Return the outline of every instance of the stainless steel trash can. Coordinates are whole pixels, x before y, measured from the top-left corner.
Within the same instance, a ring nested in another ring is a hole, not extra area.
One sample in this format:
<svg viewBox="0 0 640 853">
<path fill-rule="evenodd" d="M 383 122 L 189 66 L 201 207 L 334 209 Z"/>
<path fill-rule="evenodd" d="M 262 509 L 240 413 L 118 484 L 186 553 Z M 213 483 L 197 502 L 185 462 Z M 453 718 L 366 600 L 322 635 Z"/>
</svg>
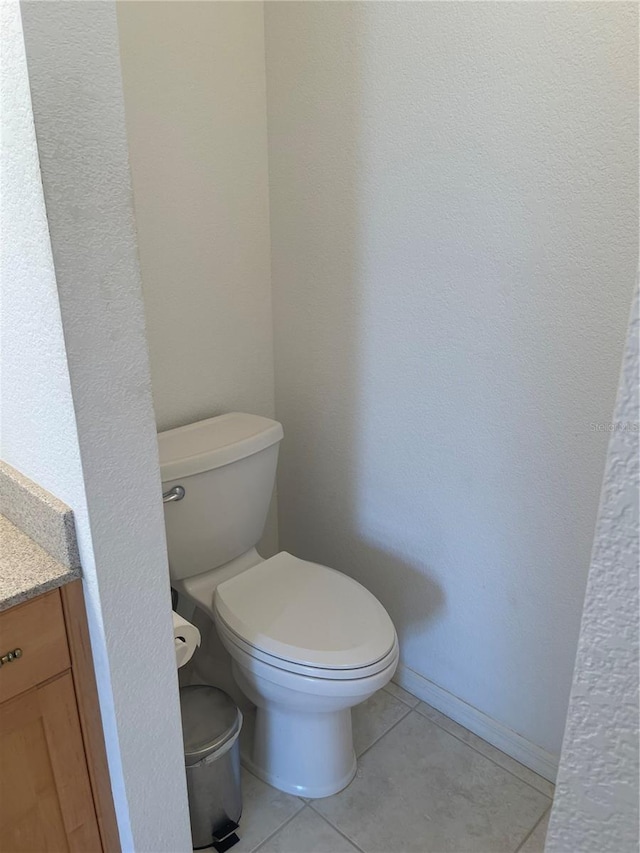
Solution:
<svg viewBox="0 0 640 853">
<path fill-rule="evenodd" d="M 233 845 L 238 839 L 236 833 L 242 810 L 240 778 L 239 736 L 242 724 L 242 714 L 228 695 L 218 688 L 205 685 L 184 686 L 180 691 L 180 697 L 187 783 L 193 845 L 195 849 L 213 847 L 221 853 Z"/>
</svg>

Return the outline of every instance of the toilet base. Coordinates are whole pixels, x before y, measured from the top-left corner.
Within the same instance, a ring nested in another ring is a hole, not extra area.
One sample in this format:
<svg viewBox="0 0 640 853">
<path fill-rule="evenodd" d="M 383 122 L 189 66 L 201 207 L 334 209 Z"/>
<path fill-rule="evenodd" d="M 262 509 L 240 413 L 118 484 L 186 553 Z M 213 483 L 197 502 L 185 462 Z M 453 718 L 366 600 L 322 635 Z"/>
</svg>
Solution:
<svg viewBox="0 0 640 853">
<path fill-rule="evenodd" d="M 253 737 L 247 737 L 242 752 L 242 764 L 261 780 L 283 792 L 312 799 L 326 797 L 338 792 L 347 786 L 356 775 L 357 765 L 352 738 L 351 713 L 349 708 L 327 713 L 308 713 L 292 712 L 286 709 L 257 707 Z"/>
<path fill-rule="evenodd" d="M 387 684 L 396 669 L 398 658 L 397 640 L 388 656 L 388 664 L 367 677 L 329 679 L 290 672 L 250 655 L 225 632 L 223 622 L 218 622 L 218 629 L 223 643 L 232 656 L 232 672 L 239 688 L 257 708 L 252 742 L 248 731 L 241 746 L 244 764 L 265 782 L 285 792 L 308 798 L 328 797 L 347 787 L 356 773 L 357 768 L 352 735 L 351 708 L 366 700 Z"/>
</svg>

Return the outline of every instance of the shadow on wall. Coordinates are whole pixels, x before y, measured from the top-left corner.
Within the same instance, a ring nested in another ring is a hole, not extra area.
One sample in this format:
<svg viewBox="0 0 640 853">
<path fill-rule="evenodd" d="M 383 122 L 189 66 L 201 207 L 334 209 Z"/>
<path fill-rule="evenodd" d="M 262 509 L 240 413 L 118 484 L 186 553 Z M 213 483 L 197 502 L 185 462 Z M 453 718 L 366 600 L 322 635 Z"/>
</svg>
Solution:
<svg viewBox="0 0 640 853">
<path fill-rule="evenodd" d="M 377 324 L 365 299 L 368 257 L 363 193 L 367 178 L 366 152 L 362 148 L 363 93 L 362 66 L 367 17 L 357 14 L 349 15 L 348 25 L 332 30 L 333 39 L 318 56 L 313 14 L 296 33 L 304 39 L 298 50 L 310 59 L 301 72 L 309 76 L 288 87 L 285 109 L 295 122 L 291 125 L 280 115 L 270 126 L 272 207 L 279 212 L 272 225 L 274 243 L 283 250 L 273 257 L 276 338 L 286 342 L 277 365 L 279 389 L 287 389 L 277 401 L 277 411 L 286 425 L 279 480 L 287 482 L 287 505 L 281 515 L 281 547 L 339 568 L 362 582 L 385 604 L 397 627 L 401 646 L 424 633 L 425 624 L 436 618 L 444 603 L 443 590 L 424 559 L 385 546 L 390 541 L 373 517 L 378 509 L 392 526 L 389 488 L 378 462 L 386 456 L 393 467 L 395 455 L 390 446 L 398 436 L 381 437 L 389 403 L 398 398 L 397 389 L 385 398 L 385 389 L 375 387 L 381 377 L 376 369 L 369 389 L 370 365 L 360 368 L 372 347 L 381 346 L 381 359 L 393 358 L 393 342 Z M 300 281 L 300 289 L 283 291 L 276 284 L 281 281 Z M 304 370 L 290 361 L 292 352 L 303 353 Z M 296 174 L 292 181 L 288 153 L 293 145 Z M 398 410 L 395 421 L 402 433 L 405 414 Z M 273 74 L 286 73 L 286 66 L 274 62 Z M 383 442 L 369 454 L 366 440 Z M 372 323 L 363 336 L 363 320 L 368 314 Z M 306 142 L 314 137 L 314 127 L 319 129 L 317 146 Z M 331 476 L 315 479 L 318 472 L 325 470 Z M 407 529 L 407 519 L 395 529 Z M 374 400 L 365 399 L 371 390 Z M 381 497 L 379 508 L 372 504 Z"/>
<path fill-rule="evenodd" d="M 632 190 L 636 160 L 633 99 L 634 37 L 624 40 L 625 11 L 617 21 L 605 9 L 578 10 L 532 4 L 453 4 L 269 3 L 266 7 L 272 249 L 276 354 L 276 411 L 285 428 L 279 473 L 280 546 L 302 557 L 327 564 L 354 576 L 382 600 L 399 629 L 403 663 L 548 750 L 559 752 L 607 439 L 590 430 L 590 421 L 610 419 L 637 255 Z M 618 154 L 611 152 L 610 127 L 619 127 Z"/>
</svg>

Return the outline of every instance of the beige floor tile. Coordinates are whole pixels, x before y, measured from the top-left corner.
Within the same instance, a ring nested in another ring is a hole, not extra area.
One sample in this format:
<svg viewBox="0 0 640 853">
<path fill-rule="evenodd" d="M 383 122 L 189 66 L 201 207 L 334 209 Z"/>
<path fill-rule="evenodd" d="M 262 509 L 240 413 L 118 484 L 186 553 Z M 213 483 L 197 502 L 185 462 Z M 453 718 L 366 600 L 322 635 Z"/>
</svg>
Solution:
<svg viewBox="0 0 640 853">
<path fill-rule="evenodd" d="M 386 685 L 384 689 L 391 693 L 394 696 L 412 708 L 418 705 L 420 701 L 419 699 L 392 681 Z"/>
<path fill-rule="evenodd" d="M 357 776 L 348 788 L 333 797 L 315 801 L 312 806 L 367 853 L 513 853 L 550 804 L 549 798 L 532 788 L 418 713 L 412 711 L 361 758 Z"/>
<path fill-rule="evenodd" d="M 260 853 L 358 853 L 357 849 L 346 839 L 323 819 L 308 807 L 307 807 L 259 848 Z"/>
<path fill-rule="evenodd" d="M 410 711 L 407 706 L 385 690 L 380 690 L 368 700 L 352 709 L 352 719 L 354 747 L 358 757 L 405 715 Z"/>
<path fill-rule="evenodd" d="M 297 812 L 304 807 L 304 803 L 298 798 L 279 791 L 264 783 L 248 771 L 243 768 L 242 775 L 243 811 L 238 832 L 241 841 L 233 848 L 234 853 L 250 853 Z"/>
<path fill-rule="evenodd" d="M 420 702 L 416 710 L 467 744 L 498 764 L 505 769 L 549 797 L 553 797 L 555 788 L 553 784 L 518 762 L 514 759 L 425 703 Z"/>
<path fill-rule="evenodd" d="M 549 810 L 520 848 L 517 853 L 544 853 L 545 843 L 549 822 L 550 814 Z"/>
</svg>

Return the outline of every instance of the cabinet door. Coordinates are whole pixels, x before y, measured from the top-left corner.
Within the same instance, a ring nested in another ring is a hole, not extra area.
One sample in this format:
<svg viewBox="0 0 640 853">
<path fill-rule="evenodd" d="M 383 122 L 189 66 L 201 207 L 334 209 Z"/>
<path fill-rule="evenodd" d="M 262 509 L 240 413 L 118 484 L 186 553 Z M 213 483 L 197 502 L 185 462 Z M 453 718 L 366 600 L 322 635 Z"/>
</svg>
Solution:
<svg viewBox="0 0 640 853">
<path fill-rule="evenodd" d="M 72 850 L 81 853 L 97 853 L 102 849 L 92 797 L 71 673 L 67 673 L 0 705 L 0 849 L 5 853 L 59 853 Z"/>
</svg>

